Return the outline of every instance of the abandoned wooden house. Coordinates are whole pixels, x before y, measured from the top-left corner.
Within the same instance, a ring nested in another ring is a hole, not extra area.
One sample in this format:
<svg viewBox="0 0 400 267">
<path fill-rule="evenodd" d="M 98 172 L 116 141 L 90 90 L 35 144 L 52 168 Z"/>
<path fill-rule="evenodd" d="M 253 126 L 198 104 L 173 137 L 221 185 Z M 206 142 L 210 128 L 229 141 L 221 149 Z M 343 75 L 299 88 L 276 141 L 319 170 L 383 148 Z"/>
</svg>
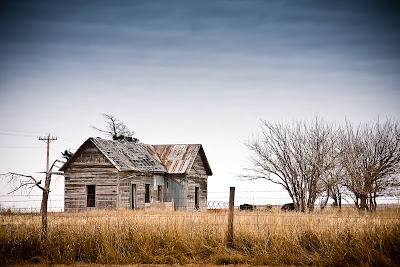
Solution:
<svg viewBox="0 0 400 267">
<path fill-rule="evenodd" d="M 120 208 L 133 209 L 142 209 L 164 204 L 175 209 L 192 210 L 196 209 L 203 210 L 207 208 L 207 181 L 212 172 L 201 144 L 164 145 L 152 145 L 121 141 L 106 140 L 99 138 L 88 138 L 73 155 L 59 170 L 64 172 L 65 180 L 64 212 L 80 211 L 98 209 L 116 209 Z"/>
</svg>

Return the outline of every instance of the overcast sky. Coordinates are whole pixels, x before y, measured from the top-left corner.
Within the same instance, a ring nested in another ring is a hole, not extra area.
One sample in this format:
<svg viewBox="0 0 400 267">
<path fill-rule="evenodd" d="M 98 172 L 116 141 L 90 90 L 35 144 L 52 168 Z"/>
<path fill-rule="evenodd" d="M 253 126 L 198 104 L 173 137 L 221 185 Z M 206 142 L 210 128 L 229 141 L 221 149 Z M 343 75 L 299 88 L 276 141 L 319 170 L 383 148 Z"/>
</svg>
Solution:
<svg viewBox="0 0 400 267">
<path fill-rule="evenodd" d="M 231 185 L 248 190 L 269 190 L 272 186 L 265 182 L 242 183 L 233 178 L 246 166 L 247 151 L 242 142 L 253 133 L 257 133 L 261 119 L 273 122 L 289 122 L 295 119 L 311 119 L 315 114 L 340 124 L 346 118 L 355 123 L 381 118 L 400 119 L 400 8 L 396 1 L 95 1 L 0 1 L 0 173 L 13 171 L 42 177 L 35 172 L 45 171 L 45 143 L 36 138 L 49 133 L 59 138 L 51 144 L 51 161 L 61 156 L 60 152 L 68 148 L 74 151 L 89 137 L 102 136 L 91 129 L 89 125 L 103 126 L 101 113 L 111 113 L 127 124 L 142 142 L 153 144 L 186 143 L 202 143 L 214 174 L 209 180 L 209 192 L 227 191 Z M 63 178 L 54 183 L 54 192 L 63 192 Z M 7 193 L 4 186 L 0 191 L 0 195 Z"/>
</svg>

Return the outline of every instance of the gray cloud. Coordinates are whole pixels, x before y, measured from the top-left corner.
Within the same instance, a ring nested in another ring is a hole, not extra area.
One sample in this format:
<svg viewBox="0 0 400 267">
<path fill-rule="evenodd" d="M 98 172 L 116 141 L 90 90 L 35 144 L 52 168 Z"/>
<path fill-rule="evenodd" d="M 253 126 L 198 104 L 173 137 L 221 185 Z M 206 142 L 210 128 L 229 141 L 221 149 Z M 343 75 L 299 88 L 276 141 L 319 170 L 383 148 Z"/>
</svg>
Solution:
<svg viewBox="0 0 400 267">
<path fill-rule="evenodd" d="M 70 1 L 66 2 L 42 1 L 10 1 L 1 3 L 0 30 L 0 84 L 18 74 L 23 75 L 33 69 L 56 69 L 69 61 L 71 71 L 109 66 L 122 69 L 126 66 L 178 69 L 191 69 L 195 72 L 205 69 L 224 75 L 222 71 L 237 77 L 238 70 L 252 77 L 272 72 L 262 70 L 272 68 L 283 73 L 292 69 L 336 71 L 349 70 L 397 74 L 400 69 L 399 25 L 398 6 L 395 2 L 378 3 L 370 1 L 203 1 L 154 1 L 104 1 L 96 2 Z"/>
</svg>

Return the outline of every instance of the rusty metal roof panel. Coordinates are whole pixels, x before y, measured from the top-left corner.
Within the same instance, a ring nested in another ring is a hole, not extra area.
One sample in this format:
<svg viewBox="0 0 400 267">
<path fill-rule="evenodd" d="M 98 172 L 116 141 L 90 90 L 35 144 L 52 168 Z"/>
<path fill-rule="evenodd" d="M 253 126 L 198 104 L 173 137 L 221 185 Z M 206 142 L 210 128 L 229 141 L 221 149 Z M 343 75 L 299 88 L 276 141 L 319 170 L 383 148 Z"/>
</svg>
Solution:
<svg viewBox="0 0 400 267">
<path fill-rule="evenodd" d="M 158 155 L 161 161 L 164 165 L 166 167 L 167 173 L 174 174 L 181 174 L 188 173 L 193 164 L 196 156 L 201 146 L 202 145 L 196 144 L 178 144 L 174 145 L 153 145 L 154 150 Z"/>
</svg>

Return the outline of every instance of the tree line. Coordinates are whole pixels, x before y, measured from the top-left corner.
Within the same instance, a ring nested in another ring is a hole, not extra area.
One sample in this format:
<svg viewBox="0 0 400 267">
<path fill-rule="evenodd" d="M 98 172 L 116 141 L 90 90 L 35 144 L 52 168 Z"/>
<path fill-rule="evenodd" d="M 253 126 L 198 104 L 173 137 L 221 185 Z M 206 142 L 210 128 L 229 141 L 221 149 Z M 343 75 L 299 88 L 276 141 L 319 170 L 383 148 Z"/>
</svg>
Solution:
<svg viewBox="0 0 400 267">
<path fill-rule="evenodd" d="M 342 199 L 346 196 L 351 198 L 356 208 L 363 210 L 372 211 L 376 210 L 378 197 L 393 195 L 396 189 L 400 189 L 400 127 L 398 121 L 388 120 L 383 121 L 377 120 L 370 123 L 364 123 L 356 125 L 347 121 L 341 126 L 319 117 L 315 117 L 312 121 L 304 121 L 298 120 L 291 123 L 270 123 L 264 120 L 261 121 L 261 132 L 254 135 L 245 144 L 251 153 L 250 160 L 249 174 L 240 176 L 246 179 L 264 179 L 280 185 L 287 191 L 298 211 L 313 211 L 317 198 L 322 197 L 321 209 L 326 206 L 329 199 L 333 199 L 333 205 L 341 207 Z"/>
</svg>

